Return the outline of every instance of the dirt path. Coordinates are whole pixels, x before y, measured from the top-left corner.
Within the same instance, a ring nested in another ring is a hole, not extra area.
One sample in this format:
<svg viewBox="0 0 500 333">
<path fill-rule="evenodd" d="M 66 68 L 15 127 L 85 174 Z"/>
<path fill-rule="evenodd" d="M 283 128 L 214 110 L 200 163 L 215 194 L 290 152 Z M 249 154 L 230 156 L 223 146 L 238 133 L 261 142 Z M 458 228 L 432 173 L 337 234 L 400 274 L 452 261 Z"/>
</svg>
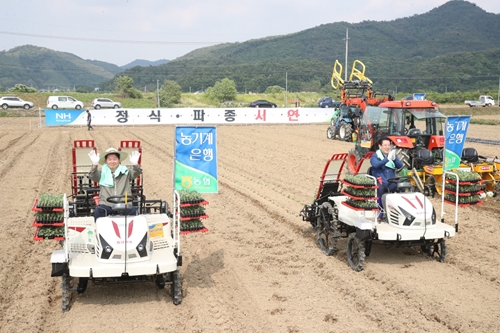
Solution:
<svg viewBox="0 0 500 333">
<path fill-rule="evenodd" d="M 33 215 L 30 209 L 36 196 L 43 192 L 70 193 L 71 147 L 74 139 L 94 139 L 101 151 L 112 146 L 117 147 L 120 140 L 140 140 L 143 147 L 144 187 L 147 198 L 161 198 L 171 203 L 174 127 L 97 128 L 90 132 L 83 128 L 36 128 L 25 118 L 0 118 L 0 166 L 1 200 L 4 210 L 0 240 L 0 332 L 178 332 L 497 332 L 500 319 L 500 261 L 498 254 L 500 239 L 500 201 L 485 207 L 464 207 L 459 210 L 460 231 L 457 236 L 448 240 L 448 255 L 445 264 L 433 261 L 415 249 L 385 249 L 379 246 L 373 248 L 362 272 L 355 273 L 347 265 L 344 240 L 340 241 L 338 253 L 328 258 L 319 250 L 314 230 L 297 215 L 303 206 L 312 202 L 324 163 L 334 153 L 347 152 L 353 144 L 326 140 L 326 125 L 222 126 L 218 127 L 218 143 L 220 194 L 207 195 L 208 233 L 182 236 L 183 265 L 181 269 L 184 299 L 181 305 L 173 306 L 168 290 L 158 290 L 154 284 L 90 286 L 83 295 L 74 295 L 71 311 L 61 314 L 60 278 L 50 278 L 50 253 L 60 245 L 51 241 L 33 241 Z M 498 140 L 495 126 L 470 125 L 469 137 Z M 467 144 L 486 156 L 500 156 L 500 147 L 481 144 Z M 445 205 L 446 221 L 452 225 L 454 211 L 450 205 Z M 441 209 L 440 199 L 432 199 L 437 211 Z"/>
</svg>

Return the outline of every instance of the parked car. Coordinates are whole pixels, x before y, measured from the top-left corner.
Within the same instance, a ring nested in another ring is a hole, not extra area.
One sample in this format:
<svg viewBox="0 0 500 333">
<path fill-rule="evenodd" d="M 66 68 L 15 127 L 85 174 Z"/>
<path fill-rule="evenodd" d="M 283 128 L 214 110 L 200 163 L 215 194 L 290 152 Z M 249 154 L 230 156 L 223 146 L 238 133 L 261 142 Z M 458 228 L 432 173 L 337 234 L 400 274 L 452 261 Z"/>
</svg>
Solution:
<svg viewBox="0 0 500 333">
<path fill-rule="evenodd" d="M 116 102 L 108 98 L 97 98 L 93 100 L 91 104 L 94 109 L 107 108 L 113 108 L 115 109 L 123 107 L 121 106 L 123 105 L 119 102 Z"/>
<path fill-rule="evenodd" d="M 276 108 L 277 106 L 276 104 L 266 100 L 258 100 L 251 102 L 249 105 L 249 107 L 270 108 Z"/>
<path fill-rule="evenodd" d="M 25 101 L 18 97 L 17 97 L 5 96 L 7 97 L 1 97 L 0 99 L 0 103 L 1 107 L 5 110 L 9 108 L 23 108 L 27 110 L 34 106 L 34 102 Z"/>
<path fill-rule="evenodd" d="M 341 102 L 338 102 L 334 101 L 332 97 L 325 96 L 325 97 L 320 98 L 317 103 L 319 107 L 326 108 L 332 107 L 337 108 L 340 106 Z"/>
<path fill-rule="evenodd" d="M 49 96 L 48 100 L 47 101 L 47 108 L 51 108 L 55 110 L 60 109 L 76 109 L 78 110 L 84 107 L 84 103 L 70 96 Z"/>
</svg>

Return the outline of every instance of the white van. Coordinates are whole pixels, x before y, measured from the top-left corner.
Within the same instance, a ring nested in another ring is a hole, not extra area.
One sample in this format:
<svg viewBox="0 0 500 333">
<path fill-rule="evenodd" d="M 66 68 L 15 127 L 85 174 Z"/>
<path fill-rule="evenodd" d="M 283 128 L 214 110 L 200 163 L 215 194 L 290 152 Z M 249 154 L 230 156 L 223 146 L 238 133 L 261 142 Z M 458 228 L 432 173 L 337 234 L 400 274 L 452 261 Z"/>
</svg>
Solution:
<svg viewBox="0 0 500 333">
<path fill-rule="evenodd" d="M 70 96 L 49 96 L 48 100 L 47 101 L 47 108 L 50 108 L 55 110 L 60 109 L 76 109 L 78 110 L 83 108 L 84 106 L 83 102 L 79 101 L 74 98 Z"/>
</svg>

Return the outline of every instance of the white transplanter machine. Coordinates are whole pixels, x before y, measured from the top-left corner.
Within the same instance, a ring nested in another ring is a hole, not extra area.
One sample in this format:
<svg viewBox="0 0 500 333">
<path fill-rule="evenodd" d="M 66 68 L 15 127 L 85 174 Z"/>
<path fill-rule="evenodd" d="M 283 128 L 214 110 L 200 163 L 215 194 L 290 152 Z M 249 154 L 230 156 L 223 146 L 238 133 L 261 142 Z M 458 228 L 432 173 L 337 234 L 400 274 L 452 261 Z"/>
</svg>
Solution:
<svg viewBox="0 0 500 333">
<path fill-rule="evenodd" d="M 347 175 L 346 166 L 348 153 L 334 154 L 327 162 L 320 180 L 319 188 L 315 199 L 312 205 L 305 205 L 300 214 L 303 220 L 309 222 L 316 229 L 318 242 L 322 251 L 327 255 L 333 255 L 337 250 L 337 243 L 340 238 L 347 238 L 347 260 L 350 267 L 356 271 L 361 271 L 364 267 L 365 257 L 370 255 L 372 244 L 382 244 L 385 248 L 398 247 L 419 247 L 423 253 L 444 263 L 446 256 L 446 238 L 453 237 L 458 229 L 458 223 L 452 226 L 438 220 L 435 209 L 429 199 L 423 194 L 414 190 L 407 177 L 399 177 L 388 180 L 397 183 L 399 193 L 385 193 L 382 198 L 382 207 L 378 207 L 376 190 L 378 185 L 377 179 L 370 175 L 370 165 L 369 158 L 374 153 L 370 152 L 361 160 L 357 175 Z"/>
<path fill-rule="evenodd" d="M 179 268 L 182 264 L 182 257 L 180 253 L 179 197 L 177 192 L 173 191 L 174 215 L 170 212 L 167 202 L 157 199 L 147 200 L 143 192 L 143 183 L 142 174 L 131 183 L 132 197 L 120 196 L 111 197 L 109 201 L 114 203 L 113 209 L 120 212 L 128 211 L 132 207 L 136 207 L 138 216 L 117 215 L 107 216 L 94 221 L 93 212 L 96 206 L 95 199 L 98 195 L 99 187 L 86 176 L 91 166 L 87 154 L 90 149 L 96 149 L 93 140 L 75 140 L 73 150 L 73 171 L 71 175 L 72 192 L 70 196 L 64 195 L 62 211 L 64 215 L 64 238 L 60 241 L 62 248 L 53 252 L 51 258 L 52 276 L 62 276 L 62 311 L 68 311 L 70 307 L 72 292 L 84 293 L 89 282 L 96 284 L 119 283 L 148 281 L 153 282 L 161 289 L 170 284 L 171 301 L 178 306 L 182 300 L 181 282 Z M 120 151 L 141 150 L 140 141 L 121 141 Z M 122 164 L 127 165 L 128 157 Z M 75 288 L 72 282 L 77 282 Z"/>
</svg>

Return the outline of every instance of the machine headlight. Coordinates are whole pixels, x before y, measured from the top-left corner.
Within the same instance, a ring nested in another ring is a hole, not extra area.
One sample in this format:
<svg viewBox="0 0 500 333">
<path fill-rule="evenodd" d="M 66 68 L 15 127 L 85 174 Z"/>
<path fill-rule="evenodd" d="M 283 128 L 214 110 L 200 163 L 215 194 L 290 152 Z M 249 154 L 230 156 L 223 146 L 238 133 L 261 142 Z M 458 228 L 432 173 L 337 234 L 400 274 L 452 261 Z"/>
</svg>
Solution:
<svg viewBox="0 0 500 333">
<path fill-rule="evenodd" d="M 113 251 L 113 247 L 110 246 L 100 234 L 99 235 L 100 244 L 101 244 L 104 251 L 102 251 L 101 256 L 102 259 L 109 259 Z"/>
<path fill-rule="evenodd" d="M 415 216 L 412 215 L 408 212 L 402 208 L 400 207 L 398 207 L 401 212 L 405 217 L 405 220 L 403 224 L 405 226 L 410 226 L 413 222 L 415 220 Z"/>
<path fill-rule="evenodd" d="M 147 238 L 148 234 L 149 233 L 145 233 L 144 237 L 143 238 L 140 243 L 136 246 L 136 249 L 140 256 L 140 257 L 144 257 L 147 256 L 146 243 L 147 245 L 148 236 Z"/>
</svg>

